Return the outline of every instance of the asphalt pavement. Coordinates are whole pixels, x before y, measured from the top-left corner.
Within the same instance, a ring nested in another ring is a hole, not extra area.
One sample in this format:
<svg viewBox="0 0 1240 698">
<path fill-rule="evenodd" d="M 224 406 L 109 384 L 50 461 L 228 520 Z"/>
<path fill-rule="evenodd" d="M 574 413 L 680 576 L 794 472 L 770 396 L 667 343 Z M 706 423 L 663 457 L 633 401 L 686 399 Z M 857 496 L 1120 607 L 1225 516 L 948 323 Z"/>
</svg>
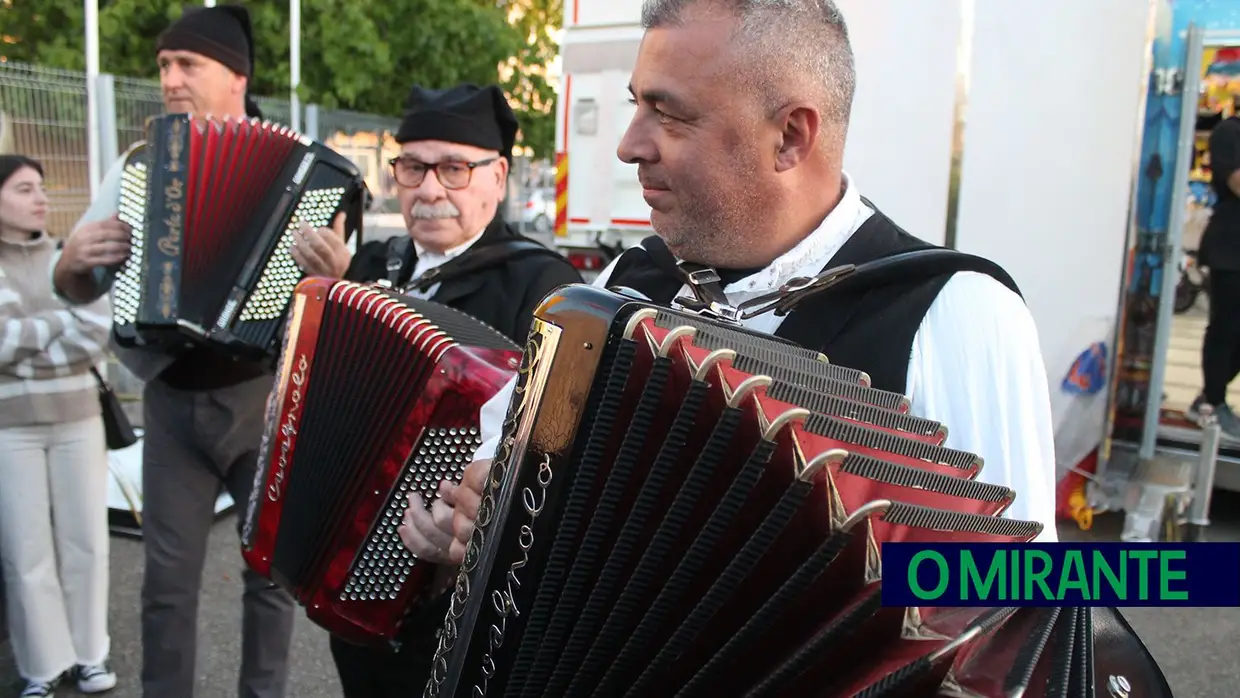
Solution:
<svg viewBox="0 0 1240 698">
<path fill-rule="evenodd" d="M 1162 666 L 1177 696 L 1185 698 L 1234 698 L 1240 694 L 1240 666 L 1236 652 L 1240 644 L 1240 609 L 1127 609 L 1125 613 Z M 212 532 L 200 612 L 200 634 L 197 694 L 193 696 L 156 698 L 230 698 L 237 695 L 236 682 L 240 653 L 240 558 L 232 517 L 221 518 Z M 128 538 L 112 537 L 111 630 L 113 634 L 113 662 L 121 682 L 110 695 L 120 698 L 139 698 L 140 646 L 139 593 L 143 567 L 142 542 Z M 329 651 L 326 634 L 299 614 L 292 652 L 289 698 L 340 698 L 341 692 Z M 1218 494 L 1214 502 L 1210 540 L 1240 541 L 1240 496 Z M 1110 515 L 1099 517 L 1089 533 L 1076 532 L 1072 524 L 1061 525 L 1061 538 L 1117 539 L 1122 520 Z M 11 685 L 13 697 L 20 690 L 8 645 L 0 646 L 0 698 Z M 72 687 L 59 690 L 58 696 L 80 695 Z"/>
</svg>

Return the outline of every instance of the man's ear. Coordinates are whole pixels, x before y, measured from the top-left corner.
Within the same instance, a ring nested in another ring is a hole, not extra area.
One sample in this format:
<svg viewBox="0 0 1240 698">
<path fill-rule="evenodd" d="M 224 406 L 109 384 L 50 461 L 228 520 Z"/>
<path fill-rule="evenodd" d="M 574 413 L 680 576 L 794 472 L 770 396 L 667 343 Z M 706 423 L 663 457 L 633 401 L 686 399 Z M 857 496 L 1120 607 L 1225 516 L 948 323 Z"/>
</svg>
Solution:
<svg viewBox="0 0 1240 698">
<path fill-rule="evenodd" d="M 784 107 L 775 115 L 775 122 L 780 130 L 780 138 L 775 159 L 777 171 L 787 171 L 806 161 L 816 149 L 822 126 L 822 116 L 817 107 L 807 103 L 794 103 Z"/>
<path fill-rule="evenodd" d="M 495 164 L 495 169 L 498 180 L 498 184 L 503 188 L 506 182 L 509 171 L 509 160 L 501 154 L 498 161 Z"/>
</svg>

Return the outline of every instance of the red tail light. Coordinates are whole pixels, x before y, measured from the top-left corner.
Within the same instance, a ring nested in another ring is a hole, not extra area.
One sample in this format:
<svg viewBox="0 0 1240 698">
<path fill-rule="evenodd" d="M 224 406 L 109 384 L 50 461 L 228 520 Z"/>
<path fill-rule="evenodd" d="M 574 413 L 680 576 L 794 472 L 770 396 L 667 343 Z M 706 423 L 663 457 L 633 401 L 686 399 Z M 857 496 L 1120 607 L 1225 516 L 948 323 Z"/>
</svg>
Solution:
<svg viewBox="0 0 1240 698">
<path fill-rule="evenodd" d="M 606 265 L 602 253 L 583 251 L 576 251 L 570 252 L 565 256 L 571 264 L 577 269 L 583 271 L 602 270 Z"/>
</svg>

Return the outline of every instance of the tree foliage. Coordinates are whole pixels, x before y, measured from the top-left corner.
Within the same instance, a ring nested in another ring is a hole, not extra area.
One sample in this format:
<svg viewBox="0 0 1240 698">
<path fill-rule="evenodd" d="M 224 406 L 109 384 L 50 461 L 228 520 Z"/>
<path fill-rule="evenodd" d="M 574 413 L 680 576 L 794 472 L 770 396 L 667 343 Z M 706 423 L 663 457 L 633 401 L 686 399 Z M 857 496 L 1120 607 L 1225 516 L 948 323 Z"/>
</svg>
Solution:
<svg viewBox="0 0 1240 698">
<path fill-rule="evenodd" d="M 533 149 L 538 157 L 550 154 L 554 145 L 554 93 L 543 72 L 559 49 L 554 36 L 563 16 L 561 0 L 301 0 L 301 82 L 298 95 L 306 103 L 398 117 L 411 85 L 440 88 L 461 82 L 500 83 L 509 95 L 522 125 L 520 143 Z M 8 59 L 73 70 L 84 70 L 84 13 L 82 0 L 0 0 L 0 55 Z M 160 31 L 181 13 L 182 4 L 165 0 L 99 0 L 100 71 L 131 77 L 157 77 L 153 46 Z M 278 97 L 290 92 L 288 0 L 240 0 L 251 12 L 255 35 L 256 67 L 251 92 Z"/>
</svg>

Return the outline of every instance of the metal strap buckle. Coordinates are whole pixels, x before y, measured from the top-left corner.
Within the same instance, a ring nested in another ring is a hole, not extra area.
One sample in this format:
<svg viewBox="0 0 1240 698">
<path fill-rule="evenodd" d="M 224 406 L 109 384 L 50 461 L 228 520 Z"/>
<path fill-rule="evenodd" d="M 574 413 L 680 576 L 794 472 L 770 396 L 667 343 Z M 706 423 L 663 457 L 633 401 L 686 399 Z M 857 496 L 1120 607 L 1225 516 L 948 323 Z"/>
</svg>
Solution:
<svg viewBox="0 0 1240 698">
<path fill-rule="evenodd" d="M 681 267 L 685 272 L 689 283 L 694 286 L 699 286 L 711 283 L 719 283 L 721 278 L 716 270 L 711 268 L 707 268 L 692 270 L 684 270 L 683 262 Z"/>
<path fill-rule="evenodd" d="M 744 320 L 772 311 L 778 316 L 784 316 L 803 300 L 812 295 L 832 286 L 851 275 L 857 269 L 853 264 L 828 269 L 813 277 L 794 277 L 781 286 L 779 290 L 759 296 L 739 304 L 740 318 Z"/>
</svg>

